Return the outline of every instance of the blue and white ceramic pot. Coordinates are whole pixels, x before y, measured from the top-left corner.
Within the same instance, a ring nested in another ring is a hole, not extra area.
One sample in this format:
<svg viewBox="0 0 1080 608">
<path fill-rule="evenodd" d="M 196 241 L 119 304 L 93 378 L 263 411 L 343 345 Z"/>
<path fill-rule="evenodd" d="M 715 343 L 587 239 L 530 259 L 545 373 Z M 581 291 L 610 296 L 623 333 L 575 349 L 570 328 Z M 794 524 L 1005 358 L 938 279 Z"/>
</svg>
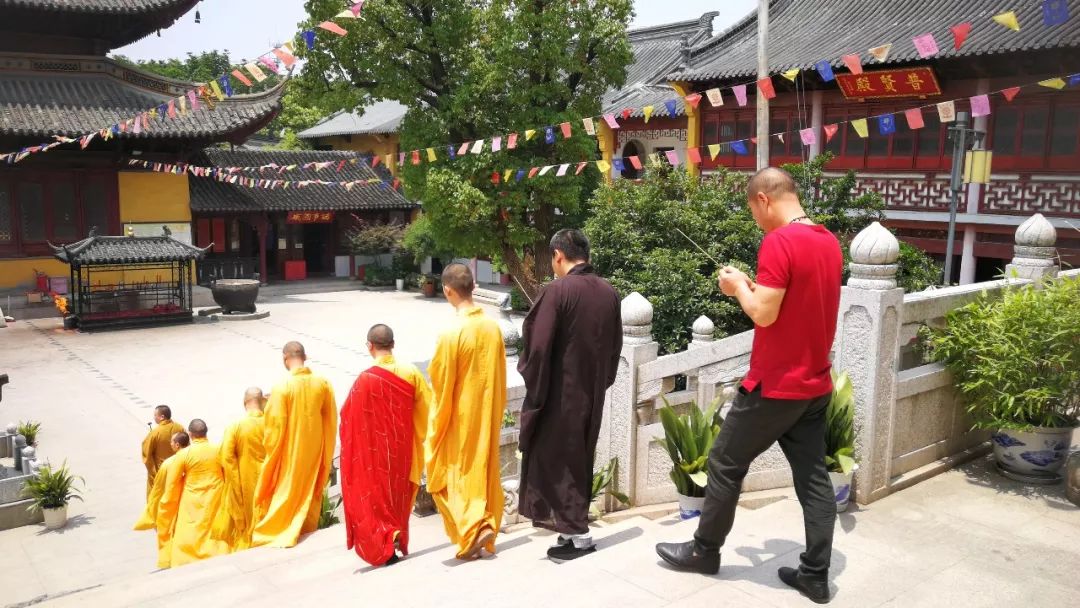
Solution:
<svg viewBox="0 0 1080 608">
<path fill-rule="evenodd" d="M 992 435 L 993 450 L 996 461 L 1005 470 L 1022 475 L 1041 477 L 1057 475 L 1064 464 L 1069 451 L 1073 428 L 1032 428 L 1024 431 L 1010 430 L 1000 430 Z"/>
<path fill-rule="evenodd" d="M 700 516 L 704 505 L 705 497 L 690 497 L 679 494 L 678 501 L 680 518 L 685 520 Z"/>
<path fill-rule="evenodd" d="M 854 471 L 852 473 L 846 474 L 834 472 L 829 472 L 829 477 L 832 484 L 838 514 L 839 513 L 846 511 L 849 505 L 852 494 L 852 486 Z"/>
</svg>

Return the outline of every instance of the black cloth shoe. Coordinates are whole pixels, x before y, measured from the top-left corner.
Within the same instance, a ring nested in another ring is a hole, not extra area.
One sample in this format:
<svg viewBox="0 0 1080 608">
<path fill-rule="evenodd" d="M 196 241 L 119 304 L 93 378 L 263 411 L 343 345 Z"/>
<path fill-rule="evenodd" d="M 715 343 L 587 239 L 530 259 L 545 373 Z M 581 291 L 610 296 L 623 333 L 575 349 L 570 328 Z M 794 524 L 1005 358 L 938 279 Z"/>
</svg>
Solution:
<svg viewBox="0 0 1080 608">
<path fill-rule="evenodd" d="M 594 553 L 596 549 L 595 545 L 591 545 L 586 548 L 577 548 L 574 543 L 571 541 L 564 544 L 552 547 L 547 550 L 547 556 L 554 561 L 560 562 L 569 561 Z"/>
<path fill-rule="evenodd" d="M 782 567 L 778 569 L 778 575 L 782 582 L 798 591 L 813 602 L 820 604 L 828 604 L 831 599 L 827 576 L 806 574 L 794 568 Z"/>
<path fill-rule="evenodd" d="M 656 545 L 656 552 L 664 561 L 677 569 L 709 575 L 714 575 L 718 573 L 720 565 L 720 557 L 719 552 L 708 554 L 697 552 L 695 540 L 682 543 L 660 543 Z"/>
<path fill-rule="evenodd" d="M 384 562 L 383 566 L 390 566 L 398 563 L 401 559 L 397 553 L 395 553 L 385 562 Z"/>
</svg>

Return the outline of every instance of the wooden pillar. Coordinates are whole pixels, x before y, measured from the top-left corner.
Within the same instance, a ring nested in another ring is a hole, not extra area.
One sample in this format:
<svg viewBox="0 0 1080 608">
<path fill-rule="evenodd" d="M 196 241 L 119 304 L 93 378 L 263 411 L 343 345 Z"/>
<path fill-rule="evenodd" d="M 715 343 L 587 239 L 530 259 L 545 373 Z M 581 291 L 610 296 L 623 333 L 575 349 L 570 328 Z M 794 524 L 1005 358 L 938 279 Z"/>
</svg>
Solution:
<svg viewBox="0 0 1080 608">
<path fill-rule="evenodd" d="M 256 216 L 254 221 L 259 243 L 259 253 L 260 283 L 264 284 L 268 284 L 267 253 L 267 248 L 266 243 L 268 235 L 269 225 L 269 221 L 266 215 Z"/>
<path fill-rule="evenodd" d="M 616 133 L 603 120 L 598 123 L 597 136 L 600 147 L 602 159 L 610 165 L 613 159 L 616 146 Z M 610 183 L 612 179 L 611 171 L 609 169 L 603 176 L 606 182 Z"/>
<path fill-rule="evenodd" d="M 690 104 L 685 102 L 685 97 L 689 95 L 693 92 L 688 83 L 673 82 L 671 85 L 680 96 L 684 98 L 684 104 L 687 121 L 687 149 L 700 147 L 701 141 L 701 115 L 700 108 L 692 108 Z M 686 166 L 687 171 L 690 176 L 698 176 L 700 172 L 700 165 L 690 162 L 687 157 Z"/>
</svg>

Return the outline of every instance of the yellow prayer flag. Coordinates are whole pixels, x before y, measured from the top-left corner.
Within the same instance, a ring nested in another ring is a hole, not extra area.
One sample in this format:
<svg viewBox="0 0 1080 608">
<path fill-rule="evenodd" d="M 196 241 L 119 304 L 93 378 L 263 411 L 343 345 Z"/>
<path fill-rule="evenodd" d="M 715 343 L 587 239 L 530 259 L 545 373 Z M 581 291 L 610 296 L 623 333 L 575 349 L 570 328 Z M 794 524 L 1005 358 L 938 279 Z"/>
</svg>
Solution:
<svg viewBox="0 0 1080 608">
<path fill-rule="evenodd" d="M 387 167 L 389 167 L 393 166 L 394 159 L 394 155 L 392 154 L 386 154 L 385 157 L 384 162 Z"/>
<path fill-rule="evenodd" d="M 528 141 L 532 139 L 535 135 L 536 134 L 536 130 L 529 129 L 531 130 L 525 130 L 525 135 L 526 141 Z"/>
<path fill-rule="evenodd" d="M 508 183 L 513 173 L 513 169 L 508 169 L 504 172 L 503 181 Z"/>
<path fill-rule="evenodd" d="M 350 9 L 346 9 L 333 17 L 336 19 L 342 18 L 345 19 L 356 19 L 357 17 Z"/>
<path fill-rule="evenodd" d="M 648 123 L 654 111 L 654 106 L 650 105 L 642 108 L 644 116 L 644 122 Z"/>
<path fill-rule="evenodd" d="M 887 44 L 869 49 L 869 53 L 880 62 L 885 62 L 891 49 L 892 43 Z"/>
<path fill-rule="evenodd" d="M 867 119 L 856 119 L 851 121 L 853 127 L 857 133 L 861 138 L 868 138 L 868 126 Z"/>
<path fill-rule="evenodd" d="M 800 72 L 800 68 L 793 68 L 782 73 L 782 76 L 790 81 L 794 82 L 796 78 Z"/>
<path fill-rule="evenodd" d="M 292 41 L 287 41 L 280 47 L 285 49 L 290 53 L 295 55 L 295 51 L 294 46 Z"/>
<path fill-rule="evenodd" d="M 217 81 L 212 79 L 209 83 L 214 94 L 218 99 L 219 101 L 223 101 L 225 98 L 223 93 Z"/>
<path fill-rule="evenodd" d="M 1014 11 L 1009 11 L 1007 12 L 1001 13 L 992 17 L 993 21 L 1013 31 L 1020 31 L 1020 25 Z"/>
<path fill-rule="evenodd" d="M 1065 80 L 1061 78 L 1053 78 L 1051 79 L 1044 80 L 1037 83 L 1041 86 L 1058 90 L 1065 88 L 1066 84 Z"/>
<path fill-rule="evenodd" d="M 720 151 L 720 144 L 713 144 L 708 146 L 708 149 L 711 160 L 715 160 Z"/>
<path fill-rule="evenodd" d="M 178 97 L 180 110 L 180 114 L 183 116 L 187 114 L 187 100 L 186 96 L 180 95 L 182 96 Z"/>
<path fill-rule="evenodd" d="M 428 161 L 431 162 L 436 162 L 436 154 L 434 149 L 430 147 L 426 149 Z M 350 11 L 345 11 L 348 12 Z"/>
<path fill-rule="evenodd" d="M 597 169 L 603 174 L 608 173 L 611 169 L 611 164 L 607 161 L 603 159 L 596 161 Z"/>
</svg>

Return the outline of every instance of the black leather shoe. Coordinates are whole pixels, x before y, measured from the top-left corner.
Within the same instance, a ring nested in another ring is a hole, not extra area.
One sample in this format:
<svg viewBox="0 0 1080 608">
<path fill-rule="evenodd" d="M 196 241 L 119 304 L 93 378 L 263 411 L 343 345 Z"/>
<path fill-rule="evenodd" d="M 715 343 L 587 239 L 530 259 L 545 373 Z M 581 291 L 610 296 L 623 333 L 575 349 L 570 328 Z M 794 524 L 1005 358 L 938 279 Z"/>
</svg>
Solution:
<svg viewBox="0 0 1080 608">
<path fill-rule="evenodd" d="M 660 543 L 656 545 L 656 552 L 664 561 L 677 569 L 709 575 L 714 575 L 718 573 L 720 564 L 720 557 L 719 552 L 708 554 L 697 552 L 695 540 L 683 543 Z"/>
<path fill-rule="evenodd" d="M 831 599 L 827 576 L 805 574 L 794 568 L 782 567 L 778 569 L 778 577 L 787 585 L 799 591 L 803 595 L 812 601 L 819 604 L 828 604 Z"/>
<path fill-rule="evenodd" d="M 547 549 L 547 556 L 552 560 L 556 562 L 560 562 L 570 561 L 596 552 L 595 544 L 585 548 L 577 548 L 571 540 L 566 543 Z"/>
</svg>

